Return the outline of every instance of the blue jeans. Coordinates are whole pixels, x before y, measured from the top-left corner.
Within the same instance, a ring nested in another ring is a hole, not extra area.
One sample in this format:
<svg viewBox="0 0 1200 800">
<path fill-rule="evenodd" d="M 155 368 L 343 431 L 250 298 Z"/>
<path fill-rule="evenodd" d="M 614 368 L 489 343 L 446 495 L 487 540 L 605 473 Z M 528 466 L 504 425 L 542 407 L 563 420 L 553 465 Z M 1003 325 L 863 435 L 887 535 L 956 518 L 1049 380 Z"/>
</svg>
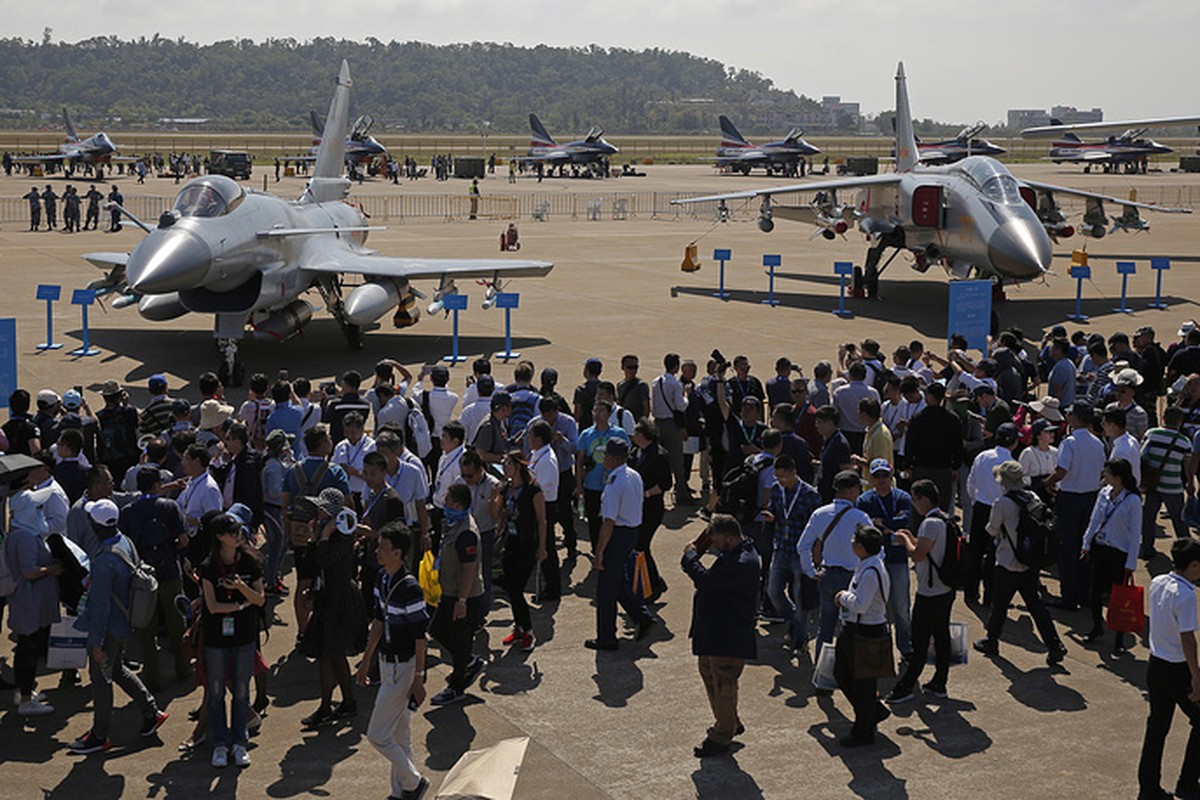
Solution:
<svg viewBox="0 0 1200 800">
<path fill-rule="evenodd" d="M 616 642 L 616 622 L 618 602 L 630 617 L 636 622 L 648 621 L 652 616 L 641 599 L 633 593 L 625 574 L 626 563 L 636 544 L 638 529 L 625 527 L 614 527 L 603 554 L 603 570 L 599 571 L 596 593 L 597 623 L 597 640 L 602 643 Z"/>
<path fill-rule="evenodd" d="M 890 590 L 888 600 L 888 613 L 893 625 L 896 647 L 904 656 L 912 653 L 912 630 L 910 596 L 910 572 L 908 562 L 904 562 L 885 562 L 890 582 Z"/>
<path fill-rule="evenodd" d="M 249 690 L 256 646 L 253 642 L 244 645 L 229 647 L 205 647 L 204 652 L 207 680 L 209 728 L 210 740 L 213 746 L 246 745 L 248 740 L 247 727 L 250 709 Z M 225 692 L 228 683 L 232 696 L 232 725 L 227 727 Z"/>
<path fill-rule="evenodd" d="M 808 627 L 808 618 L 812 611 L 803 609 L 801 598 L 803 576 L 798 559 L 790 559 L 795 563 L 788 563 L 788 559 L 777 558 L 771 561 L 767 590 L 770 601 L 776 611 L 783 616 L 791 618 L 790 630 L 793 640 L 797 646 L 802 646 L 809 640 Z M 791 585 L 789 594 L 788 587 L 789 581 Z"/>
<path fill-rule="evenodd" d="M 820 617 L 819 626 L 819 643 L 832 642 L 838 619 L 838 607 L 833 600 L 837 593 L 848 588 L 853 576 L 853 571 L 839 568 L 830 568 L 818 577 L 820 604 L 819 613 Z"/>
</svg>

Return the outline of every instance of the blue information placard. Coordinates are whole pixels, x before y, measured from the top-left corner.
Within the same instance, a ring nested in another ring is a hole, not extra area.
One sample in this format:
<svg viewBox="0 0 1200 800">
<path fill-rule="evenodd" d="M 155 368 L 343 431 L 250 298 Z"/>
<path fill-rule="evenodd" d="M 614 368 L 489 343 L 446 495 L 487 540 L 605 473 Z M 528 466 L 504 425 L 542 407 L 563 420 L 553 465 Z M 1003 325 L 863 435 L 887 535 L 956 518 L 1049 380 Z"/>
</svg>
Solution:
<svg viewBox="0 0 1200 800">
<path fill-rule="evenodd" d="M 86 289 L 78 289 L 73 291 L 71 304 L 89 306 L 95 303 L 95 291 Z"/>
<path fill-rule="evenodd" d="M 61 296 L 61 286 L 55 285 L 38 285 L 35 299 L 45 301 L 58 301 Z"/>
<path fill-rule="evenodd" d="M 8 397 L 17 387 L 17 353 L 16 320 L 12 318 L 0 319 L 0 407 L 8 408 Z"/>
<path fill-rule="evenodd" d="M 960 334 L 967 339 L 968 347 L 987 353 L 987 339 L 991 328 L 992 282 L 985 280 L 953 281 L 950 285 L 947 341 L 954 334 Z"/>
<path fill-rule="evenodd" d="M 468 295 L 457 293 L 451 293 L 443 297 L 443 307 L 447 310 L 465 310 L 468 305 Z"/>
<path fill-rule="evenodd" d="M 1165 257 L 1153 257 L 1151 260 L 1151 269 L 1160 271 L 1170 269 L 1170 259 Z"/>
<path fill-rule="evenodd" d="M 1120 261 L 1116 263 L 1116 269 L 1118 274 L 1123 275 L 1136 274 L 1136 262 L 1126 262 Z"/>
<path fill-rule="evenodd" d="M 1091 279 L 1091 268 L 1088 266 L 1074 266 L 1069 269 L 1069 276 L 1075 279 Z"/>
<path fill-rule="evenodd" d="M 514 309 L 519 307 L 519 293 L 505 292 L 495 294 L 495 307 L 502 309 Z"/>
<path fill-rule="evenodd" d="M 852 262 L 835 262 L 834 267 L 834 274 L 841 275 L 853 275 L 853 266 Z"/>
<path fill-rule="evenodd" d="M 727 261 L 731 259 L 731 249 L 715 249 L 713 257 L 714 261 Z"/>
<path fill-rule="evenodd" d="M 777 254 L 763 254 L 763 266 L 768 267 L 777 267 L 781 266 L 781 256 Z"/>
</svg>

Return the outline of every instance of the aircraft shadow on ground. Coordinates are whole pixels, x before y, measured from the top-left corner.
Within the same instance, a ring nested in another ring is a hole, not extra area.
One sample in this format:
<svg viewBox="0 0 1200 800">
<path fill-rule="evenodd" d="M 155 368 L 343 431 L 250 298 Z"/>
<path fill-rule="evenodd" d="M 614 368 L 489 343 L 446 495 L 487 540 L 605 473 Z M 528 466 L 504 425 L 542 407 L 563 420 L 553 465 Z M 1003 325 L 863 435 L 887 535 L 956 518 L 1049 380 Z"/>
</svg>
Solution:
<svg viewBox="0 0 1200 800">
<path fill-rule="evenodd" d="M 379 358 L 390 357 L 405 363 L 435 363 L 452 351 L 451 336 L 438 334 L 404 333 L 383 330 L 366 334 L 362 349 L 350 350 L 335 321 L 323 319 L 314 321 L 299 335 L 281 344 L 245 340 L 238 351 L 248 375 L 261 371 L 273 378 L 279 369 L 288 369 L 292 376 L 329 376 L 354 367 L 367 376 Z M 167 371 L 193 379 L 203 372 L 216 369 L 220 361 L 211 332 L 196 330 L 179 331 L 129 328 L 107 328 L 90 330 L 91 345 L 104 351 L 98 358 L 106 362 L 118 355 L 133 359 L 141 364 L 122 376 L 126 382 L 141 383 L 157 372 Z M 491 357 L 505 348 L 504 336 L 459 336 L 459 353 L 471 360 L 482 355 Z M 513 336 L 512 349 L 521 351 L 549 344 L 548 338 Z M 77 329 L 64 332 L 69 336 L 81 340 L 82 332 Z"/>
<path fill-rule="evenodd" d="M 890 282 L 885 279 L 881 285 L 881 300 L 846 298 L 845 307 L 850 314 L 845 320 L 866 319 L 905 325 L 927 337 L 940 339 L 946 336 L 948 323 L 948 288 L 923 282 L 915 283 Z M 1034 289 L 1009 290 L 1009 298 L 994 305 L 1002 327 L 1018 326 L 1030 337 L 1058 323 L 1080 324 L 1066 319 L 1076 310 L 1073 299 L 1033 297 Z M 780 307 L 830 312 L 830 319 L 839 307 L 836 276 L 816 276 L 776 272 L 777 279 L 802 281 L 830 286 L 828 293 L 789 292 L 776 289 L 774 296 Z M 1144 316 L 1121 314 L 1115 310 L 1120 304 L 1119 297 L 1085 297 L 1081 304 L 1082 313 L 1093 323 L 1111 317 L 1120 319 L 1128 316 L 1131 330 L 1146 321 Z M 768 296 L 766 290 L 727 289 L 728 301 L 760 306 Z M 712 298 L 713 287 L 677 286 L 672 289 L 672 296 L 683 295 Z M 1152 312 L 1147 306 L 1154 296 L 1133 296 L 1126 299 L 1127 307 L 1137 312 Z M 1168 313 L 1176 306 L 1193 304 L 1190 299 L 1174 296 L 1162 297 Z"/>
</svg>

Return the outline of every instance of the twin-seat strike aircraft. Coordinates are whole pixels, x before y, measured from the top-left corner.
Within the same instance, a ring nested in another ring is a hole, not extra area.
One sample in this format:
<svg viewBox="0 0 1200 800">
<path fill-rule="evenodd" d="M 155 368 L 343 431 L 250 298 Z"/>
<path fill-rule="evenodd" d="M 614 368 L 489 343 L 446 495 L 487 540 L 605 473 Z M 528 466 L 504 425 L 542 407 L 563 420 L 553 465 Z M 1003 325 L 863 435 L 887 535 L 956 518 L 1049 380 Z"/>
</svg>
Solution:
<svg viewBox="0 0 1200 800">
<path fill-rule="evenodd" d="M 13 162 L 19 164 L 60 164 L 68 178 L 79 164 L 93 164 L 96 171 L 95 177 L 100 180 L 103 176 L 103 165 L 108 164 L 116 158 L 117 146 L 104 132 L 98 132 L 84 139 L 79 139 L 67 109 L 63 108 L 62 112 L 66 131 L 65 141 L 59 147 L 57 152 L 52 154 L 26 155 L 13 157 Z"/>
<path fill-rule="evenodd" d="M 1102 167 L 1106 171 L 1147 172 L 1149 156 L 1173 153 L 1173 149 L 1144 136 L 1150 129 L 1200 124 L 1200 117 L 1166 117 L 1132 120 L 1087 123 L 1065 124 L 1053 118 L 1050 125 L 1027 128 L 1020 132 L 1023 138 L 1054 138 L 1048 159 L 1056 164 L 1063 163 L 1083 164 L 1086 172 L 1094 165 Z M 1102 141 L 1086 142 L 1076 132 L 1120 132 Z"/>
<path fill-rule="evenodd" d="M 722 133 L 722 141 L 716 152 L 716 164 L 748 176 L 753 167 L 763 167 L 769 176 L 777 172 L 794 175 L 800 158 L 815 156 L 821 152 L 819 148 L 806 142 L 802 137 L 803 131 L 798 128 L 792 128 L 783 140 L 754 145 L 744 138 L 730 119 L 724 115 L 719 115 L 719 121 Z"/>
<path fill-rule="evenodd" d="M 1005 149 L 979 136 L 987 128 L 986 124 L 979 122 L 962 130 L 955 138 L 936 142 L 924 142 L 914 136 L 918 149 L 920 162 L 927 165 L 941 165 L 953 163 L 973 155 L 986 156 L 997 156 L 1006 153 Z"/>
<path fill-rule="evenodd" d="M 386 147 L 368 133 L 375 120 L 369 115 L 364 115 L 357 118 L 352 126 L 344 144 L 344 155 L 347 163 L 357 165 L 368 163 L 375 159 L 389 156 Z M 314 160 L 324 136 L 325 122 L 316 111 L 312 110 L 310 114 L 310 123 L 313 133 L 313 146 L 308 157 L 299 160 L 310 161 Z"/>
<path fill-rule="evenodd" d="M 163 212 L 154 228 L 119 210 L 148 234 L 130 253 L 88 253 L 83 258 L 108 272 L 89 286 L 99 294 L 115 295 L 114 308 L 136 304 L 143 318 L 162 322 L 190 313 L 213 314 L 215 339 L 221 352 L 220 377 L 230 385 L 239 384 L 243 371 L 237 348 L 248 331 L 259 339 L 282 340 L 300 332 L 312 319 L 317 308 L 302 296 L 314 288 L 352 346 L 360 346 L 364 332 L 377 326 L 376 321 L 391 312 L 396 327 L 406 327 L 418 321 L 417 297 L 424 297 L 412 284 L 417 279 L 437 279 L 434 307 L 440 307 L 443 297 L 458 292 L 455 279 L 481 279 L 487 282 L 486 300 L 491 300 L 502 278 L 546 276 L 553 267 L 551 263 L 513 259 L 430 259 L 383 256 L 363 246 L 369 231 L 380 229 L 369 225 L 361 210 L 346 202 L 350 184 L 343 174 L 351 81 L 348 64 L 343 60 L 312 175 L 300 199 L 291 202 L 241 186 L 225 176 L 210 175 L 194 179 L 181 189 L 171 210 Z"/>
<path fill-rule="evenodd" d="M 527 155 L 519 158 L 521 162 L 561 169 L 569 165 L 583 165 L 594 173 L 599 173 L 604 162 L 619 152 L 618 148 L 603 139 L 604 130 L 599 126 L 592 126 L 584 139 L 560 144 L 551 137 L 536 114 L 532 113 L 528 116 L 531 132 L 531 141 Z"/>
<path fill-rule="evenodd" d="M 1054 198 L 1057 193 L 1087 200 L 1079 232 L 1098 238 L 1109 231 L 1103 203 L 1119 204 L 1124 210 L 1111 229 L 1144 230 L 1149 226 L 1139 215 L 1138 209 L 1189 214 L 1189 209 L 1166 208 L 1013 177 L 1003 164 L 988 156 L 972 155 L 945 167 L 921 165 L 914 135 L 903 63 L 899 64 L 896 76 L 896 172 L 677 200 L 678 204 L 761 199 L 759 226 L 765 233 L 773 230 L 775 217 L 814 224 L 828 240 L 856 225 L 871 243 L 864 264 L 864 283 L 869 297 L 877 294 L 879 276 L 900 251 L 913 254 L 913 268 L 922 273 L 938 263 L 954 278 L 981 277 L 1003 284 L 1034 280 L 1049 270 L 1052 255 L 1051 240 L 1071 236 L 1076 232 Z M 812 199 L 808 203 L 786 204 L 773 201 L 776 195 L 808 194 Z M 840 202 L 838 192 L 857 191 L 855 203 Z M 896 251 L 881 265 L 882 256 L 889 249 Z"/>
</svg>

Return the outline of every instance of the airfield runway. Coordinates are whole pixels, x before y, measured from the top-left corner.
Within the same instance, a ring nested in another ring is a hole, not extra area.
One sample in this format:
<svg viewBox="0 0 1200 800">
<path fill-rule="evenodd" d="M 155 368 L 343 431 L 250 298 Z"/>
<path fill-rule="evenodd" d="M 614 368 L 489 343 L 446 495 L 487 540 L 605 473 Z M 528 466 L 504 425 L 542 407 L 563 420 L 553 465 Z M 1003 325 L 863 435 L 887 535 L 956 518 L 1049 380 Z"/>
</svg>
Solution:
<svg viewBox="0 0 1200 800">
<path fill-rule="evenodd" d="M 878 746 L 843 753 L 835 741 L 849 726 L 845 700 L 813 696 L 808 666 L 798 667 L 780 647 L 781 627 L 761 628 L 760 659 L 742 678 L 741 704 L 747 732 L 732 757 L 698 761 L 691 756 L 710 719 L 687 640 L 691 593 L 676 556 L 702 525 L 683 510 L 669 513 L 654 548 L 669 585 L 656 634 L 617 653 L 592 653 L 580 645 L 595 629 L 587 558 L 575 565 L 571 587 L 555 614 L 534 613 L 539 647 L 528 656 L 500 646 L 509 618 L 501 606 L 487 630 L 491 663 L 465 705 L 423 710 L 414 719 L 415 760 L 435 785 L 462 753 L 515 735 L 532 737 L 517 789 L 518 798 L 962 797 L 983 794 L 1012 797 L 1125 798 L 1136 794 L 1135 770 L 1146 710 L 1142 694 L 1146 649 L 1118 658 L 1079 641 L 1090 625 L 1084 614 L 1055 614 L 1071 650 L 1062 670 L 1048 670 L 1028 616 L 1014 610 L 999 660 L 978 658 L 952 670 L 949 702 L 902 707 L 882 727 Z M 661 354 L 672 350 L 701 361 L 716 346 L 729 356 L 745 352 L 764 379 L 780 354 L 806 366 L 835 354 L 838 343 L 872 336 L 889 348 L 918 337 L 937 349 L 946 336 L 947 281 L 939 268 L 917 275 L 900 256 L 883 277 L 880 302 L 848 301 L 854 317 L 838 319 L 834 260 L 861 262 L 866 248 L 858 234 L 833 242 L 810 238 L 811 228 L 780 221 L 772 235 L 759 233 L 752 214 L 726 224 L 684 217 L 615 219 L 606 211 L 598 221 L 553 214 L 546 223 L 521 218 L 521 256 L 556 262 L 549 279 L 520 281 L 521 307 L 513 313 L 513 347 L 538 365 L 558 367 L 564 394 L 576 384 L 583 359 L 598 354 L 613 378 L 622 352 L 640 353 L 644 378 L 656 375 Z M 119 712 L 108 757 L 71 758 L 63 748 L 89 725 L 87 689 L 55 689 L 54 675 L 41 679 L 58 713 L 23 724 L 12 706 L 4 705 L 0 733 L 6 796 L 17 798 L 257 796 L 385 796 L 388 767 L 364 738 L 372 691 L 359 690 L 361 713 L 353 725 L 304 734 L 298 720 L 316 707 L 317 669 L 292 653 L 291 603 L 284 603 L 264 653 L 275 669 L 272 704 L 245 771 L 213 771 L 204 757 L 182 758 L 174 748 L 192 729 L 185 716 L 199 694 L 163 694 L 171 715 L 159 742 L 138 740 L 134 708 Z M 55 331 L 67 349 L 41 354 L 46 309 L 33 298 L 39 282 L 80 289 L 97 274 L 80 252 L 131 249 L 142 235 L 131 227 L 118 234 L 27 232 L 23 223 L 0 226 L 0 268 L 6 273 L 0 316 L 17 318 L 20 385 L 32 390 L 84 385 L 93 404 L 98 383 L 115 376 L 141 405 L 150 373 L 167 373 L 174 393 L 195 399 L 195 376 L 216 365 L 209 318 L 149 324 L 131 310 L 91 310 L 91 341 L 103 354 L 80 360 L 64 352 L 79 344 L 79 312 L 64 301 L 55 308 Z M 1200 266 L 1181 259 L 1164 277 L 1165 312 L 1146 309 L 1155 292 L 1149 256 L 1195 257 L 1200 249 L 1200 216 L 1147 215 L 1153 232 L 1091 240 L 1093 280 L 1083 286 L 1087 329 L 1107 334 L 1150 323 L 1168 343 L 1181 321 L 1199 316 Z M 369 333 L 362 351 L 348 352 L 334 322 L 324 316 L 284 345 L 245 344 L 247 370 L 325 378 L 352 366 L 366 373 L 380 356 L 393 356 L 414 370 L 450 352 L 450 320 L 425 318 L 412 330 Z M 482 194 L 577 193 L 581 200 L 617 192 L 734 191 L 783 182 L 778 178 L 718 176 L 709 167 L 653 165 L 647 177 L 597 181 L 522 178 L 514 188 L 499 173 L 481 182 Z M 492 257 L 506 220 L 408 220 L 371 235 L 370 245 L 390 255 Z M 1075 282 L 1066 276 L 1068 258 L 1055 258 L 1053 277 L 1011 290 L 999 310 L 1004 325 L 1018 324 L 1032 340 L 1074 310 Z M 1139 199 L 1192 195 L 1200 182 L 1185 175 L 1083 175 L 1071 168 L 1015 166 L 1015 174 L 1080 188 L 1139 189 Z M 504 349 L 503 313 L 479 309 L 483 288 L 470 286 L 471 307 L 460 316 L 460 353 L 472 358 Z M 366 182 L 354 195 L 466 194 L 466 181 Z M 119 178 L 125 197 L 158 196 L 164 209 L 178 188 L 169 180 L 148 178 L 144 187 Z M 1138 261 L 1129 289 L 1130 316 L 1113 312 L 1121 297 L 1115 259 Z M 734 251 L 725 279 L 733 299 L 716 301 L 715 247 Z M 764 254 L 780 254 L 775 308 L 765 306 Z M 1163 783 L 1173 785 L 1185 737 L 1178 729 L 1169 741 Z M 703 270 L 680 273 L 684 245 L 698 238 Z M 31 181 L 0 178 L 0 197 L 19 198 Z M 952 616 L 980 636 L 981 622 L 960 603 Z M 303 180 L 286 178 L 267 189 L 295 197 Z M 429 685 L 439 689 L 447 669 L 433 667 Z M 450 388 L 461 390 L 467 367 L 457 367 Z M 1056 255 L 1081 244 L 1078 236 L 1055 247 Z"/>
</svg>

